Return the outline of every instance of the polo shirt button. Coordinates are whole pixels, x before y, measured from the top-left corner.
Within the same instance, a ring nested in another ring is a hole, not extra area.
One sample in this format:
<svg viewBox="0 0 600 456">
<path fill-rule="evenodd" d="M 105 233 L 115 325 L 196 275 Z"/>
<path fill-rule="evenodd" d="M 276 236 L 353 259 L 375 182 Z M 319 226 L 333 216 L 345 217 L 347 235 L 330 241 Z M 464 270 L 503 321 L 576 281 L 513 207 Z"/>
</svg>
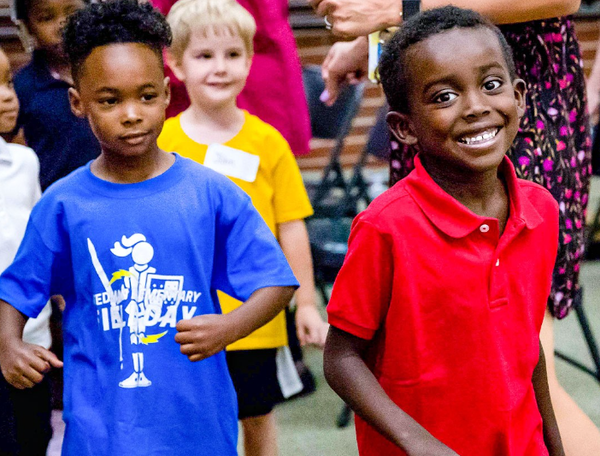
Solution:
<svg viewBox="0 0 600 456">
<path fill-rule="evenodd" d="M 497 266 L 498 268 L 499 264 L 499 259 L 497 259 L 495 266 Z"/>
<path fill-rule="evenodd" d="M 490 228 L 489 225 L 486 224 L 482 224 L 480 227 L 480 231 L 483 233 L 487 233 L 488 232 Z"/>
</svg>

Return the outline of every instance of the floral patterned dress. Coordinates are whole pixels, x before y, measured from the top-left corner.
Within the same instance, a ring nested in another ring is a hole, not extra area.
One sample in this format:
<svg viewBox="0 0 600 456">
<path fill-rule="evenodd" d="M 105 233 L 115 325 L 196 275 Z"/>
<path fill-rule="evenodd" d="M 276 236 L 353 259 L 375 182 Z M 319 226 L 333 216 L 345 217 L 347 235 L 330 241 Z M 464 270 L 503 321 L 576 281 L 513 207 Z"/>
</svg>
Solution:
<svg viewBox="0 0 600 456">
<path fill-rule="evenodd" d="M 552 292 L 548 303 L 551 313 L 558 318 L 564 318 L 572 306 L 578 287 L 578 276 L 584 248 L 584 226 L 591 171 L 591 140 L 589 134 L 588 118 L 585 106 L 585 84 L 579 47 L 574 31 L 573 21 L 569 17 L 507 25 L 500 27 L 513 51 L 518 76 L 527 82 L 527 109 L 514 145 L 508 153 L 519 177 L 539 183 L 548 189 L 559 203 L 560 217 L 560 234 L 558 256 L 554 271 Z M 415 151 L 392 144 L 390 184 L 404 177 L 412 170 Z"/>
</svg>

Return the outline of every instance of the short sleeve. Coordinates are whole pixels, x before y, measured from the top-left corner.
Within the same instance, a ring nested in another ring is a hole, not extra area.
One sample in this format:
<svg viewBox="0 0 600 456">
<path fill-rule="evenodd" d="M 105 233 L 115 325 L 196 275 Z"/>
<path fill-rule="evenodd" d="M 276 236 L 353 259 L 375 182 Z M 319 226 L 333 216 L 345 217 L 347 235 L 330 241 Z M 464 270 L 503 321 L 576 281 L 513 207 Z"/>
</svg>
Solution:
<svg viewBox="0 0 600 456">
<path fill-rule="evenodd" d="M 221 206 L 218 211 L 217 218 L 215 252 L 212 288 L 220 290 L 241 301 L 246 301 L 255 290 L 272 286 L 299 286 L 277 241 L 253 205 L 249 197 L 234 184 L 229 182 L 223 194 Z"/>
<path fill-rule="evenodd" d="M 273 200 L 275 223 L 279 224 L 291 221 L 303 219 L 313 214 L 313 210 L 303 183 L 302 177 L 297 163 L 288 144 L 282 136 L 278 135 L 273 137 L 273 147 L 278 149 L 282 152 L 280 157 L 273 170 L 273 186 L 274 193 Z"/>
<path fill-rule="evenodd" d="M 49 249 L 42 239 L 40 233 L 30 219 L 26 230 L 25 235 L 13 262 L 3 273 L 0 277 L 0 299 L 4 300 L 21 312 L 31 318 L 37 317 L 44 307 L 47 301 L 52 294 L 52 277 L 58 268 L 58 254 Z"/>
<path fill-rule="evenodd" d="M 337 328 L 363 339 L 372 339 L 375 333 L 381 326 L 386 316 L 391 297 L 393 278 L 393 255 L 392 246 L 387 234 L 381 232 L 369 222 L 361 221 L 360 216 L 355 220 L 350 234 L 348 251 L 343 265 L 336 279 L 327 309 L 329 323 Z"/>
</svg>

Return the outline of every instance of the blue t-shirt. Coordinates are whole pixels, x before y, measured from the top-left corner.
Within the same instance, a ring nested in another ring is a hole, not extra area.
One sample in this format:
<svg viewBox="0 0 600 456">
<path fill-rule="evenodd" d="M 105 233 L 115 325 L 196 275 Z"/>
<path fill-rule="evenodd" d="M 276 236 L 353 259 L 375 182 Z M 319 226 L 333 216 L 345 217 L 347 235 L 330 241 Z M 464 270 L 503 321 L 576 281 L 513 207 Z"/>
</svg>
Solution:
<svg viewBox="0 0 600 456">
<path fill-rule="evenodd" d="M 20 104 L 18 126 L 22 127 L 27 144 L 37 153 L 40 163 L 40 183 L 43 191 L 51 184 L 99 155 L 101 148 L 86 119 L 76 117 L 71 110 L 68 96 L 69 84 L 52 76 L 42 53 L 35 51 L 31 62 L 17 73 L 14 79 L 15 88 Z"/>
<path fill-rule="evenodd" d="M 13 264 L 0 277 L 0 297 L 31 318 L 37 315 L 50 295 L 60 293 L 65 297 L 64 328 L 65 421 L 67 425 L 63 449 L 65 455 L 147 456 L 198 455 L 223 456 L 237 454 L 237 406 L 223 351 L 196 364 L 180 353 L 180 346 L 174 341 L 176 321 L 199 315 L 221 313 L 215 291 L 219 289 L 244 301 L 257 289 L 269 286 L 298 286 L 277 242 L 247 196 L 227 178 L 178 155 L 174 164 L 162 175 L 137 184 L 113 184 L 95 177 L 87 165 L 51 186 L 33 210 L 23 242 Z"/>
</svg>

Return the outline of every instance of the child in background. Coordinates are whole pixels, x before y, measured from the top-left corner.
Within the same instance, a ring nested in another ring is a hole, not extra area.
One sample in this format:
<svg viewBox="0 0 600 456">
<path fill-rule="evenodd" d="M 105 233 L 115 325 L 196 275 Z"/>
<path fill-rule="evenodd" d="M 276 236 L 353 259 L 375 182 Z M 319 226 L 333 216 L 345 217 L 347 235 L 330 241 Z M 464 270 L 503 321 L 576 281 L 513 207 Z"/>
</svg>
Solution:
<svg viewBox="0 0 600 456">
<path fill-rule="evenodd" d="M 9 144 L 0 136 L 0 272 L 7 268 L 13 260 L 23 236 L 31 210 L 40 197 L 39 172 L 39 164 L 35 153 L 29 148 L 15 144 Z M 52 431 L 50 424 L 50 389 L 47 380 L 26 391 L 22 391 L 10 385 L 0 375 L 0 455 L 45 455 Z M 18 115 L 19 105 L 13 86 L 9 60 L 0 48 L 0 135 L 7 135 L 14 131 Z M 23 332 L 23 340 L 27 343 L 39 345 L 46 349 L 51 347 L 51 338 L 49 326 L 50 307 L 48 303 L 37 318 L 28 321 Z"/>
<path fill-rule="evenodd" d="M 86 119 L 76 117 L 71 111 L 69 103 L 68 92 L 73 83 L 70 66 L 64 52 L 62 40 L 62 27 L 69 16 L 84 6 L 84 0 L 15 0 L 15 19 L 23 26 L 26 38 L 32 40 L 34 49 L 31 62 L 15 75 L 15 88 L 21 104 L 18 126 L 23 128 L 24 136 L 27 143 L 37 153 L 40 163 L 40 182 L 43 191 L 51 184 L 99 155 L 100 147 Z"/>
<path fill-rule="evenodd" d="M 37 316 L 49 295 L 59 293 L 65 297 L 65 436 L 62 454 L 80 456 L 237 455 L 237 411 L 234 388 L 227 370 L 224 348 L 268 322 L 287 305 L 297 283 L 278 244 L 246 194 L 226 178 L 183 157 L 160 150 L 155 142 L 162 128 L 169 98 L 168 79 L 164 77 L 162 51 L 170 42 L 170 29 L 164 17 L 149 5 L 129 0 L 92 4 L 71 16 L 65 28 L 65 49 L 73 69 L 74 87 L 69 92 L 74 113 L 89 120 L 103 150 L 99 158 L 53 185 L 34 208 L 24 238 L 14 261 L 0 278 L 0 363 L 4 377 L 15 387 L 25 388 L 41 381 L 49 369 L 63 364 L 43 347 L 23 344 L 19 336 L 27 317 Z M 227 315 L 221 313 L 215 289 L 224 290 L 246 303 Z"/>
<path fill-rule="evenodd" d="M 357 413 L 357 437 L 360 455 L 564 455 L 549 396 L 543 352 L 538 339 L 549 292 L 558 239 L 558 207 L 551 194 L 540 185 L 517 179 L 512 165 L 505 155 L 516 135 L 524 109 L 525 83 L 516 77 L 511 51 L 498 29 L 476 12 L 447 7 L 426 12 L 406 22 L 384 49 L 378 70 L 390 107 L 388 125 L 399 141 L 419 148 L 415 171 L 374 201 L 354 222 L 346 261 L 336 281 L 328 310 L 331 327 L 325 350 L 325 374 L 331 386 Z"/>
<path fill-rule="evenodd" d="M 177 77 L 185 83 L 192 105 L 181 114 L 166 121 L 158 143 L 162 149 L 175 151 L 227 176 L 247 193 L 277 239 L 301 285 L 296 294 L 296 319 L 299 339 L 302 344 L 323 344 L 327 328 L 316 308 L 311 254 L 304 219 L 313 212 L 296 162 L 287 142 L 273 127 L 237 107 L 236 98 L 244 87 L 251 63 L 253 50 L 252 44 L 256 26 L 251 14 L 233 0 L 179 0 L 167 16 L 173 32 L 173 44 L 169 51 L 169 64 Z M 282 312 L 277 318 L 248 337 L 228 347 L 228 363 L 238 396 L 240 418 L 243 425 L 246 454 L 250 456 L 277 454 L 276 430 L 272 409 L 279 393 L 276 366 L 277 349 L 287 345 L 285 316 Z M 241 303 L 222 291 L 218 294 L 224 312 L 234 311 Z"/>
</svg>

